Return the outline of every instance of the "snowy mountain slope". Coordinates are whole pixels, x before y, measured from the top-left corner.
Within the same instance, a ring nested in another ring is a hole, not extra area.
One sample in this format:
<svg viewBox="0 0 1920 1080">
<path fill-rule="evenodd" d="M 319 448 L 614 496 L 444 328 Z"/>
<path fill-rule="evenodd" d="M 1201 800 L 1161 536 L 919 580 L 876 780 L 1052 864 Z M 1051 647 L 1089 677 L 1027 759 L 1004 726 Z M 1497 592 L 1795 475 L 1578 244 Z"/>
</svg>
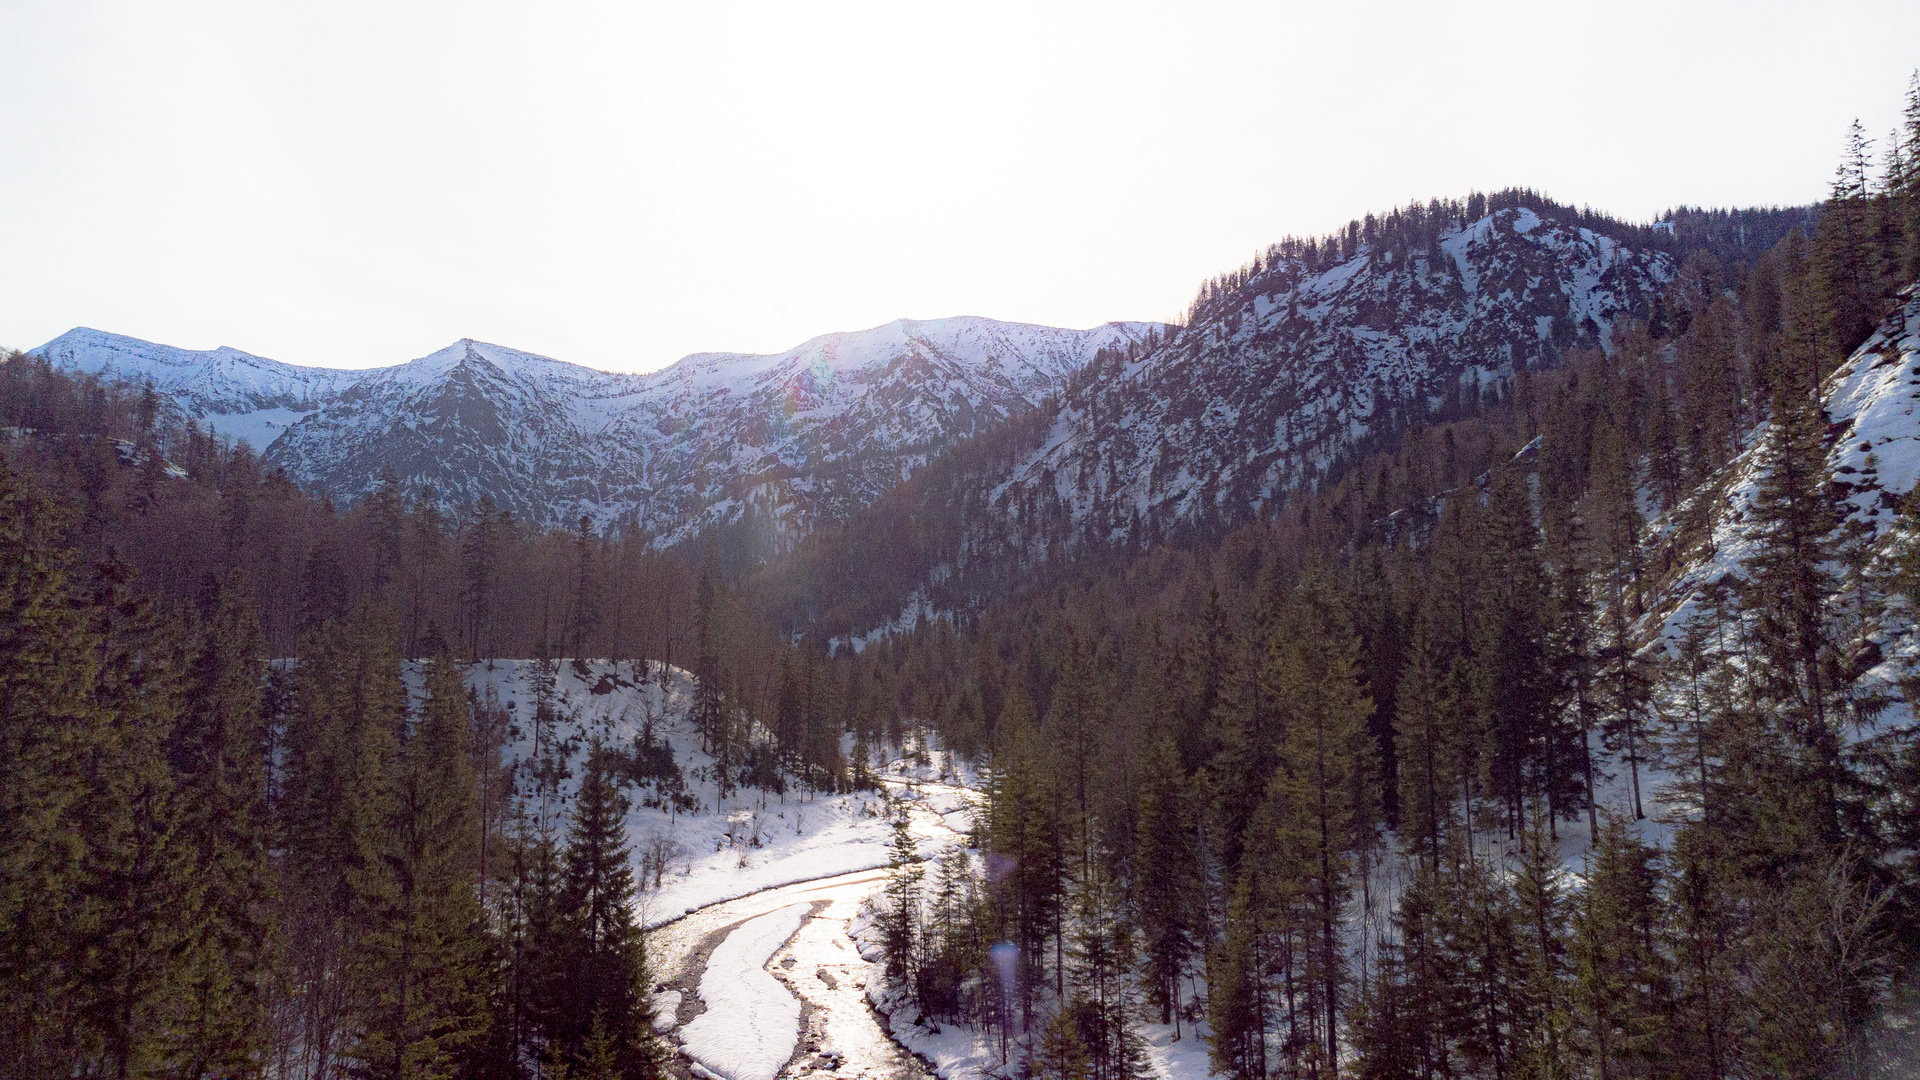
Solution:
<svg viewBox="0 0 1920 1080">
<path fill-rule="evenodd" d="M 264 358 L 225 346 L 210 350 L 185 350 L 82 327 L 70 331 L 32 351 L 61 368 L 139 382 L 150 381 L 156 390 L 172 398 L 191 417 L 245 414 L 267 409 L 299 410 L 329 399 L 364 373 L 355 371 L 298 366 Z"/>
<path fill-rule="evenodd" d="M 1082 332 L 972 318 L 925 321 L 902 320 L 858 334 L 830 334 L 773 357 L 704 354 L 690 357 L 658 374 L 639 411 L 651 424 L 658 457 L 647 463 L 658 509 L 641 522 L 660 531 L 677 518 L 681 531 L 751 507 L 788 535 L 806 531 L 819 517 L 839 518 L 873 501 L 950 442 L 1030 407 L 1059 389 L 1103 348 L 1123 348 L 1161 328 L 1148 324 L 1110 323 Z"/>
<path fill-rule="evenodd" d="M 618 500 L 644 451 L 604 437 L 616 412 L 645 388 L 643 377 L 605 373 L 491 344 L 465 340 L 406 364 L 370 371 L 269 446 L 264 457 L 305 486 L 348 500 L 371 490 L 384 469 L 390 469 L 410 496 L 428 492 L 452 509 L 465 509 L 485 494 L 518 516 L 546 524 L 567 521 L 575 508 Z"/>
<path fill-rule="evenodd" d="M 80 328 L 36 350 L 60 366 L 136 380 L 149 379 L 187 413 L 218 431 L 246 437 L 298 482 L 342 500 L 363 495 L 390 468 L 411 496 L 432 492 L 449 510 L 464 511 L 485 494 L 520 517 L 544 524 L 569 524 L 584 513 L 598 526 L 636 526 L 677 541 L 702 527 L 753 517 L 784 544 L 824 516 L 839 517 L 877 498 L 948 442 L 1038 403 L 1104 349 L 1143 340 L 1156 325 L 1112 323 L 1082 331 L 964 318 L 900 322 L 860 332 L 825 335 L 779 355 L 696 354 L 648 376 L 607 373 L 469 339 L 407 364 L 356 372 L 300 368 L 229 350 L 195 353 Z"/>
<path fill-rule="evenodd" d="M 1842 527 L 1857 532 L 1860 564 L 1876 569 L 1898 542 L 1920 539 L 1907 535 L 1899 517 L 1903 500 L 1920 481 L 1920 283 L 1906 289 L 1902 305 L 1822 384 L 1822 398 L 1829 426 L 1828 470 L 1847 517 Z M 1655 537 L 1675 532 L 1684 517 L 1707 507 L 1709 526 L 1653 591 L 1641 629 L 1645 641 L 1663 640 L 1669 648 L 1682 637 L 1685 620 L 1700 606 L 1706 586 L 1741 575 L 1741 564 L 1756 552 L 1756 520 L 1751 512 L 1759 487 L 1769 429 L 1765 423 L 1747 437 L 1747 449 L 1717 476 L 1672 510 L 1648 523 Z M 1889 688 L 1905 664 L 1920 660 L 1920 622 L 1913 611 L 1883 609 L 1861 613 L 1854 675 Z M 1842 577 L 1851 581 L 1858 571 L 1836 566 Z"/>
<path fill-rule="evenodd" d="M 1444 229 L 1428 249 L 1360 245 L 1357 253 L 1330 266 L 1282 257 L 1202 306 L 1182 333 L 1132 364 L 1109 372 L 1060 414 L 1050 437 L 995 492 L 996 503 L 1012 506 L 1024 497 L 1059 498 L 1075 524 L 1098 535 L 1127 534 L 1138 520 L 1159 528 L 1181 521 L 1242 518 L 1290 484 L 1312 479 L 1343 452 L 1402 418 L 1429 414 L 1457 395 L 1477 392 L 1572 345 L 1607 346 L 1614 322 L 1625 314 L 1644 318 L 1674 273 L 1669 255 L 1634 248 L 1580 225 L 1573 213 L 1514 206 Z"/>
</svg>

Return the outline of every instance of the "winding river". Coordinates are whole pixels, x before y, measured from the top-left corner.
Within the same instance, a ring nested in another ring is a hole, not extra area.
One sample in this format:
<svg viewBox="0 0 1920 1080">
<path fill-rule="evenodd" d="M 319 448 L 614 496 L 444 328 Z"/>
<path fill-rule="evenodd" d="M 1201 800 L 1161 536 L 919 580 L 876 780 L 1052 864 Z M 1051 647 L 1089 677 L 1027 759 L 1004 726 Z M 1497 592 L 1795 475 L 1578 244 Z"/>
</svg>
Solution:
<svg viewBox="0 0 1920 1080">
<path fill-rule="evenodd" d="M 869 978 L 880 978 L 879 965 L 861 959 L 848 932 L 860 904 L 883 887 L 888 871 L 872 869 L 773 888 L 703 908 L 648 932 L 649 961 L 657 981 L 670 989 L 658 1002 L 673 1007 L 672 1029 L 676 1031 L 705 1010 L 697 991 L 713 951 L 744 923 L 797 904 L 812 905 L 796 932 L 773 953 L 765 968 L 800 1001 L 801 1012 L 794 1050 L 780 1077 L 862 1077 L 877 1080 L 924 1080 L 931 1075 L 922 1063 L 889 1037 L 864 994 Z M 913 831 L 917 838 L 950 844 L 960 840 L 957 824 L 936 813 L 925 796 L 938 796 L 949 802 L 972 797 L 966 789 L 931 783 L 916 784 L 922 798 L 908 797 Z M 675 1071 L 698 1077 L 703 1071 L 682 1055 L 675 1062 Z M 905 785 L 889 780 L 888 787 L 900 793 Z M 773 1080 L 740 1076 L 730 1080 Z"/>
</svg>

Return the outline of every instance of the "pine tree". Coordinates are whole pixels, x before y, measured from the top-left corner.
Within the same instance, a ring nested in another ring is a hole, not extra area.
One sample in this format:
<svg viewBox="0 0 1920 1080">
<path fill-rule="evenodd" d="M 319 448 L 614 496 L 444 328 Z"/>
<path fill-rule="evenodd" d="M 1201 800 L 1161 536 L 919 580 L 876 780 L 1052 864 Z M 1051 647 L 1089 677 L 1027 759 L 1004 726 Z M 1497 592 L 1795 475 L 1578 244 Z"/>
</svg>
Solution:
<svg viewBox="0 0 1920 1080">
<path fill-rule="evenodd" d="M 1761 453 L 1761 473 L 1750 511 L 1754 551 L 1743 563 L 1746 579 L 1740 591 L 1740 606 L 1750 625 L 1759 664 L 1749 667 L 1762 700 L 1773 706 L 1784 729 L 1798 745 L 1824 805 L 1822 815 L 1829 838 L 1837 839 L 1841 825 L 1840 694 L 1829 673 L 1834 652 L 1824 605 L 1836 588 L 1832 568 L 1835 522 L 1840 518 L 1826 480 L 1825 419 L 1818 402 L 1812 329 L 1803 305 L 1791 319 L 1784 343 L 1788 355 L 1774 393 L 1772 415 Z"/>
<path fill-rule="evenodd" d="M 471 720 L 461 666 L 444 654 L 429 663 L 423 712 L 400 748 L 392 777 L 393 790 L 377 851 L 385 872 L 369 878 L 379 885 L 368 894 L 362 942 L 368 950 L 363 975 L 371 988 L 364 1021 L 366 1033 L 356 1053 L 375 1075 L 400 1079 L 417 1075 L 448 1075 L 462 1055 L 482 1037 L 487 1021 L 487 932 L 478 892 L 477 790 L 470 757 Z"/>
<path fill-rule="evenodd" d="M 183 991 L 178 1039 L 183 1076 L 249 1069 L 265 1042 L 265 1005 L 279 940 L 272 917 L 274 894 L 268 855 L 272 837 L 267 785 L 263 645 L 255 613 L 237 581 L 227 577 L 210 579 L 203 591 L 197 653 L 189 660 L 184 710 L 168 744 L 185 815 L 181 830 L 193 853 L 192 876 L 201 883 L 197 909 L 188 924 L 190 966 Z"/>
<path fill-rule="evenodd" d="M 461 546 L 461 596 L 469 660 L 478 661 L 493 647 L 493 607 L 501 544 L 502 518 L 491 495 L 481 495 Z"/>
<path fill-rule="evenodd" d="M 1521 832 L 1523 812 L 1530 796 L 1557 787 L 1560 778 L 1545 776 L 1542 766 L 1559 758 L 1548 751 L 1558 733 L 1549 720 L 1552 695 L 1540 598 L 1546 591 L 1533 508 L 1526 478 L 1510 464 L 1494 471 L 1486 517 L 1488 562 L 1468 684 L 1482 739 L 1481 765 L 1488 795 L 1503 802 L 1509 839 Z"/>
<path fill-rule="evenodd" d="M 1605 626 L 1608 634 L 1596 654 L 1596 684 L 1602 695 L 1601 726 L 1606 740 L 1625 749 L 1630 775 L 1634 817 L 1644 817 L 1639 768 L 1645 740 L 1643 729 L 1650 704 L 1651 681 L 1631 635 L 1633 618 L 1640 612 L 1640 533 L 1644 525 L 1635 498 L 1635 471 L 1629 457 L 1627 434 L 1616 424 L 1604 421 L 1595 427 L 1591 488 L 1582 502 L 1582 513 L 1589 523 L 1597 561 L 1606 589 Z"/>
<path fill-rule="evenodd" d="M 1162 734 L 1152 740 L 1141 765 L 1142 781 L 1138 799 L 1137 841 L 1132 878 L 1136 918 L 1141 930 L 1148 1000 L 1158 1012 L 1160 1024 L 1178 1023 L 1180 987 L 1197 949 L 1194 907 L 1197 901 L 1192 836 L 1177 748 L 1170 735 Z"/>
<path fill-rule="evenodd" d="M 402 575 L 402 551 L 404 504 L 397 479 L 390 464 L 383 463 L 375 489 L 367 498 L 364 505 L 373 559 L 372 583 L 375 596 L 383 602 L 391 603 L 394 584 Z"/>
<path fill-rule="evenodd" d="M 1061 823 L 1074 846 L 1075 874 L 1088 874 L 1094 842 L 1090 789 L 1095 780 L 1094 737 L 1102 725 L 1105 709 L 1096 679 L 1078 636 L 1070 632 L 1060 665 L 1044 732 L 1058 755 L 1063 774 L 1057 789 L 1070 800 L 1060 812 Z"/>
<path fill-rule="evenodd" d="M 1568 1005 L 1565 984 L 1567 963 L 1566 899 L 1558 852 L 1548 839 L 1541 814 L 1535 812 L 1529 824 L 1530 834 L 1516 864 L 1510 868 L 1517 965 L 1514 982 L 1517 1073 L 1549 1080 L 1571 1077 L 1568 1048 Z"/>
<path fill-rule="evenodd" d="M 923 946 L 922 905 L 921 889 L 924 871 L 908 815 L 902 810 L 893 820 L 889 859 L 889 874 L 880 911 L 880 918 L 887 973 L 890 979 L 911 991 L 915 987 L 919 956 Z"/>
<path fill-rule="evenodd" d="M 1728 1074 L 1731 1010 L 1735 1002 L 1730 945 L 1735 934 L 1734 915 L 1740 886 L 1727 879 L 1728 864 L 1719 848 L 1715 826 L 1682 829 L 1674 841 L 1671 920 L 1674 983 L 1676 1059 L 1691 1064 L 1690 1074 L 1710 1080 L 1721 1080 Z"/>
<path fill-rule="evenodd" d="M 1902 235 L 1898 268 L 1895 279 L 1904 283 L 1920 279 L 1920 70 L 1916 70 L 1910 80 L 1900 128 L 1903 151 L 1901 157 L 1902 167 L 1890 178 Z"/>
<path fill-rule="evenodd" d="M 1264 1077 L 1268 1074 L 1266 969 L 1268 962 L 1263 946 L 1262 911 L 1267 902 L 1263 879 L 1258 869 L 1250 866 L 1240 876 L 1226 913 L 1222 939 L 1208 954 L 1207 971 L 1210 1061 L 1213 1071 L 1235 1078 Z"/>
<path fill-rule="evenodd" d="M 1063 1008 L 1054 1013 L 1042 1030 L 1027 1067 L 1035 1077 L 1044 1077 L 1048 1080 L 1093 1080 L 1090 1055 L 1081 1037 L 1071 1012 Z"/>
<path fill-rule="evenodd" d="M 1454 951 L 1448 947 L 1443 910 L 1447 900 L 1441 871 L 1417 863 L 1413 877 L 1401 894 L 1392 915 L 1394 941 L 1383 951 L 1373 986 L 1376 1002 L 1367 1012 L 1376 1022 L 1359 1026 L 1362 1075 L 1431 1077 L 1455 1075 L 1454 1037 L 1464 1028 Z M 1378 1003 L 1381 996 L 1390 996 L 1390 1003 Z"/>
<path fill-rule="evenodd" d="M 988 840 L 991 856 L 1010 869 L 999 879 L 995 902 L 1015 944 L 1023 1031 L 1029 1030 L 1034 1010 L 1034 994 L 1045 982 L 1047 943 L 1063 920 L 1066 866 L 1058 822 L 1054 812 L 1056 783 L 1035 745 L 1031 704 L 1017 685 L 1010 691 L 999 726 L 1000 745 L 994 756 L 988 808 Z"/>
<path fill-rule="evenodd" d="M 1879 246 L 1874 241 L 1883 209 L 1873 195 L 1870 174 L 1871 143 L 1857 118 L 1849 127 L 1843 157 L 1814 232 L 1810 265 L 1820 349 L 1837 360 L 1866 339 L 1883 313 L 1884 291 Z"/>
<path fill-rule="evenodd" d="M 783 768 L 798 772 L 804 757 L 807 721 L 806 712 L 806 697 L 807 691 L 797 670 L 793 650 L 782 649 L 780 654 L 777 698 L 775 710 L 774 729 L 775 741 Z"/>
<path fill-rule="evenodd" d="M 80 1071 L 125 1077 L 166 1068 L 168 1037 L 187 972 L 183 962 L 194 947 L 187 925 L 201 904 L 205 882 L 193 873 L 193 851 L 182 827 L 185 809 L 165 751 L 181 710 L 184 640 L 174 627 L 162 621 L 152 602 L 129 589 L 126 568 L 110 561 L 96 567 L 90 607 L 102 653 L 93 695 L 99 718 L 89 750 L 91 780 L 82 817 L 79 947 L 69 962 L 80 992 Z"/>
<path fill-rule="evenodd" d="M 1669 1031 L 1671 986 L 1666 954 L 1656 942 L 1663 915 L 1658 855 L 1629 834 L 1624 823 L 1610 814 L 1590 855 L 1586 887 L 1575 904 L 1570 952 L 1574 971 L 1573 1010 L 1582 1050 L 1593 1062 L 1597 1075 L 1606 1080 L 1628 1077 L 1664 1075 L 1665 1040 Z"/>
<path fill-rule="evenodd" d="M 1321 1042 L 1329 1075 L 1337 1075 L 1339 1005 L 1346 980 L 1346 964 L 1339 937 L 1352 887 L 1354 855 L 1372 842 L 1377 820 L 1376 774 L 1366 724 L 1372 707 L 1361 686 L 1358 660 L 1359 642 L 1340 603 L 1320 578 L 1311 575 L 1286 606 L 1270 652 L 1272 697 L 1283 733 L 1278 780 L 1287 810 L 1279 826 L 1286 844 L 1306 853 L 1298 882 L 1317 942 L 1308 952 L 1306 968 L 1319 996 Z"/>
<path fill-rule="evenodd" d="M 66 1036 L 75 1023 L 76 990 L 66 957 L 79 932 L 76 898 L 85 833 L 80 819 L 87 793 L 86 767 L 97 725 L 91 694 L 99 664 L 99 644 L 73 591 L 69 554 L 60 542 L 64 521 L 52 502 L 0 467 L 0 1072 L 25 1078 L 73 1074 L 75 1049 Z"/>
<path fill-rule="evenodd" d="M 1511 898 L 1490 858 L 1461 850 L 1449 877 L 1442 881 L 1442 901 L 1435 914 L 1444 959 L 1441 964 L 1455 1000 L 1447 1006 L 1441 1028 L 1471 1075 L 1506 1076 L 1518 1056 L 1516 1020 L 1520 1014 L 1522 976 L 1520 939 Z"/>
<path fill-rule="evenodd" d="M 572 811 L 557 895 L 558 937 L 553 974 L 558 981 L 548 995 L 559 1006 L 550 1019 L 549 1039 L 575 1067 L 591 1061 L 594 1030 L 598 1025 L 623 1076 L 654 1076 L 661 1064 L 661 1052 L 654 1031 L 643 935 L 633 916 L 634 885 L 624 825 L 629 801 L 615 780 L 610 751 L 596 741 L 589 744 L 586 767 Z"/>
<path fill-rule="evenodd" d="M 1077 883 L 1073 899 L 1074 929 L 1070 946 L 1075 1000 L 1072 1009 L 1084 1044 L 1088 1049 L 1093 1080 L 1131 1080 L 1148 1075 L 1143 1046 L 1131 1020 L 1134 1006 L 1133 975 L 1137 961 L 1135 936 L 1124 912 L 1119 886 L 1106 872 L 1104 858 L 1097 858 Z"/>
<path fill-rule="evenodd" d="M 1453 744 L 1459 729 L 1457 689 L 1450 677 L 1449 665 L 1435 641 L 1437 634 L 1431 609 L 1423 607 L 1416 621 L 1411 656 L 1403 669 L 1397 694 L 1396 729 L 1396 754 L 1399 764 L 1400 835 L 1412 853 L 1421 858 L 1429 869 L 1439 868 L 1443 843 L 1454 820 L 1455 764 L 1458 752 Z"/>
<path fill-rule="evenodd" d="M 365 1035 L 361 1023 L 370 984 L 377 981 L 361 936 L 370 914 L 392 890 L 392 868 L 382 857 L 381 844 L 395 793 L 392 777 L 405 710 L 405 692 L 389 629 L 377 615 L 364 610 L 347 621 L 332 621 L 307 634 L 293 676 L 285 727 L 280 806 L 284 845 L 281 921 L 289 940 L 301 942 L 286 970 L 284 1011 L 298 1018 L 299 1033 L 286 1044 L 300 1056 L 282 1065 L 317 1075 L 336 1068 Z"/>
<path fill-rule="evenodd" d="M 1679 348 L 1681 395 L 1681 441 L 1687 453 L 1690 476 L 1699 481 L 1729 461 L 1736 446 L 1740 417 L 1737 315 L 1727 298 L 1717 298 L 1693 322 Z"/>
</svg>

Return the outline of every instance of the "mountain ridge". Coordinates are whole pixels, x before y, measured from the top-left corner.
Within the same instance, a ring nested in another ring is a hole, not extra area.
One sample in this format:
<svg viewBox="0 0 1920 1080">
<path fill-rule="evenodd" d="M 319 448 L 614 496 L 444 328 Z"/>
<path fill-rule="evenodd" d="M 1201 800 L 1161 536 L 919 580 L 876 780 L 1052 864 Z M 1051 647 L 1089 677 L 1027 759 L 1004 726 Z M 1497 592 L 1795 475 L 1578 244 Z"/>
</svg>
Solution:
<svg viewBox="0 0 1920 1080">
<path fill-rule="evenodd" d="M 695 353 L 653 373 L 608 372 L 467 337 L 406 363 L 352 371 L 291 365 L 231 349 L 192 351 L 80 327 L 34 350 L 59 367 L 152 384 L 188 418 L 254 443 L 266 461 L 303 485 L 349 501 L 368 493 L 390 472 L 409 497 L 438 500 L 454 513 L 469 513 L 483 497 L 537 524 L 571 525 L 582 515 L 597 529 L 639 529 L 674 544 L 708 528 L 742 525 L 763 545 L 787 543 L 822 516 L 844 515 L 893 486 L 948 441 L 1031 407 L 1059 389 L 1103 348 L 1124 347 L 1166 329 L 1159 324 L 1113 322 L 1078 331 L 961 315 L 937 320 L 899 319 L 867 330 L 824 334 L 777 354 Z"/>
</svg>

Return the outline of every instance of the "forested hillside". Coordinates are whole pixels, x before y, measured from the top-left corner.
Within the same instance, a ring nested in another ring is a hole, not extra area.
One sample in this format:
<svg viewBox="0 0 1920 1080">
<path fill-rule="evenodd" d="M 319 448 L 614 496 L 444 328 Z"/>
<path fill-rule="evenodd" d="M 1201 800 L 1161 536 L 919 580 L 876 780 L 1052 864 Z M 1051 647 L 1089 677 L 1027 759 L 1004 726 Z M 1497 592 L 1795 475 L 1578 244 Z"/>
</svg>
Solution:
<svg viewBox="0 0 1920 1080">
<path fill-rule="evenodd" d="M 1784 236 L 1815 220 L 1813 210 L 1675 211 L 1651 227 L 1630 225 L 1520 189 L 1368 215 L 1332 237 L 1282 240 L 1252 263 L 1203 286 L 1183 326 L 1097 357 L 1041 415 L 1030 414 L 958 447 L 853 520 L 831 524 L 773 577 L 796 588 L 806 617 L 842 633 L 889 620 L 919 588 L 936 609 L 968 609 L 1071 553 L 1195 540 L 1209 544 L 1300 490 L 1335 480 L 1358 459 L 1402 445 L 1409 432 L 1476 415 L 1482 401 L 1513 393 L 1517 375 L 1538 376 L 1590 351 L 1612 352 L 1634 336 L 1668 340 L 1728 275 L 1752 266 Z"/>
<path fill-rule="evenodd" d="M 954 444 L 876 502 L 758 567 L 727 557 L 715 533 L 672 548 L 584 517 L 553 530 L 482 499 L 455 518 L 390 475 L 346 507 L 164 409 L 154 391 L 16 355 L 0 367 L 0 1068 L 6 1076 L 631 1077 L 686 1072 L 654 1034 L 636 903 L 651 865 L 623 824 L 635 799 L 668 813 L 715 813 L 723 796 L 866 792 L 877 759 L 935 754 L 981 769 L 975 849 L 923 868 L 900 811 L 894 873 L 869 914 L 895 1031 L 992 1074 L 1105 1080 L 1195 1069 L 1232 1077 L 1898 1077 L 1920 1071 L 1920 634 L 1920 157 L 1920 80 L 1899 143 L 1877 166 L 1860 134 L 1817 211 L 1679 212 L 1641 228 L 1515 191 L 1393 212 L 1329 238 L 1287 242 L 1203 289 L 1187 324 L 1101 353 L 1048 399 Z M 551 688 L 563 668 L 586 696 L 674 685 L 699 754 L 657 738 L 653 723 L 515 766 L 509 743 L 546 740 L 566 708 Z M 503 658 L 531 661 L 533 716 L 514 716 L 464 674 Z"/>
<path fill-rule="evenodd" d="M 1278 500 L 1214 543 L 1088 545 L 1026 588 L 920 625 L 891 662 L 937 675 L 930 710 L 956 744 L 994 747 L 984 903 L 965 912 L 937 900 L 904 967 L 927 1017 L 1009 1029 L 1041 1075 L 1133 1076 L 1173 1032 L 1203 1038 L 1212 1070 L 1227 1076 L 1898 1076 L 1912 1072 L 1920 733 L 1913 721 L 1917 543 L 1912 386 L 1920 386 L 1920 173 L 1897 154 L 1877 179 L 1862 152 L 1849 159 L 1809 235 L 1794 228 L 1756 256 L 1688 255 L 1650 320 L 1620 319 L 1606 349 L 1571 345 L 1539 370 L 1520 370 Z M 970 941 L 1015 942 L 1018 979 L 1009 1002 Z"/>
</svg>

